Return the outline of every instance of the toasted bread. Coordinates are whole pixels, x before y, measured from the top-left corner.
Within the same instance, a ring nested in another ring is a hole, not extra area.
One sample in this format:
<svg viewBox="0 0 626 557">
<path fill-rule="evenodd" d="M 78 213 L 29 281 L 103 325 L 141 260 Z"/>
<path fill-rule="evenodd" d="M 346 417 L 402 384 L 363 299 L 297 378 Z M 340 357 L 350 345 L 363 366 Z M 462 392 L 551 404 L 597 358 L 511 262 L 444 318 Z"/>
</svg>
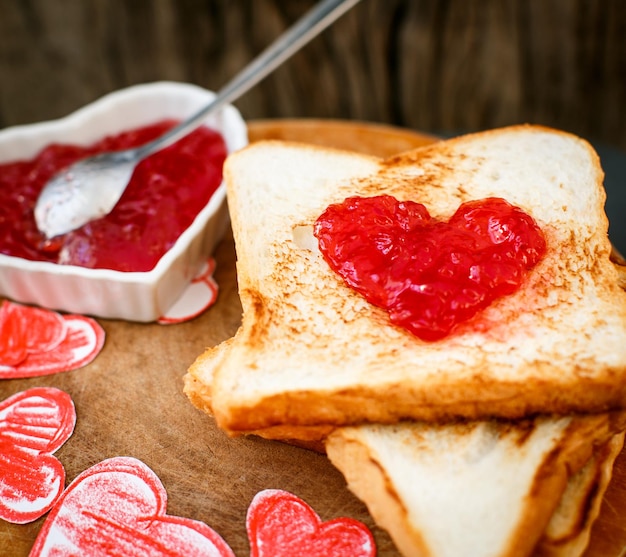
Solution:
<svg viewBox="0 0 626 557">
<path fill-rule="evenodd" d="M 216 368 L 227 355 L 229 348 L 233 342 L 233 337 L 207 350 L 195 360 L 184 377 L 184 391 L 193 405 L 207 414 L 213 416 L 211 405 L 212 400 L 211 389 L 213 374 Z M 261 430 L 245 432 L 246 434 L 255 435 L 272 440 L 278 440 L 322 453 L 325 453 L 325 440 L 334 428 L 330 426 L 313 426 L 305 427 L 286 424 Z"/>
<path fill-rule="evenodd" d="M 538 418 L 516 422 L 488 421 L 439 425 L 411 423 L 340 428 L 329 436 L 327 446 L 329 458 L 343 472 L 352 491 L 365 502 L 375 521 L 388 531 L 402 554 L 423 557 L 556 555 L 567 556 L 579 555 L 586 545 L 591 524 L 597 515 L 597 508 L 586 499 L 590 492 L 601 498 L 607 485 L 591 473 L 601 466 L 609 475 L 621 435 L 613 442 L 615 431 L 621 427 L 610 414 L 570 418 Z M 614 448 L 592 460 L 594 446 L 601 449 L 611 441 Z"/>
<path fill-rule="evenodd" d="M 227 356 L 217 366 L 211 387 L 213 412 L 220 427 L 233 434 L 284 426 L 332 427 L 364 423 L 393 423 L 404 419 L 436 421 L 453 418 L 517 418 L 536 413 L 601 412 L 626 406 L 626 296 L 617 285 L 618 274 L 609 257 L 608 224 L 603 208 L 605 197 L 598 157 L 586 142 L 569 134 L 532 126 L 518 126 L 452 139 L 386 159 L 306 145 L 270 141 L 257 143 L 229 157 L 224 169 L 237 254 L 237 270 L 243 313 L 242 325 Z M 332 271 L 309 236 L 310 228 L 326 206 L 353 195 L 368 196 L 384 193 L 423 203 L 434 217 L 447 219 L 462 201 L 493 196 L 503 197 L 532 216 L 544 232 L 548 248 L 545 258 L 532 270 L 521 290 L 498 300 L 445 339 L 430 344 L 391 324 L 386 313 L 366 302 Z"/>
<path fill-rule="evenodd" d="M 618 286 L 624 277 L 615 253 L 611 264 L 600 164 L 588 144 L 572 136 L 538 127 L 522 126 L 459 138 L 386 159 L 285 142 L 262 142 L 230 158 L 225 171 L 238 258 L 238 275 L 244 322 L 235 337 L 199 356 L 185 378 L 185 392 L 196 406 L 215 417 L 229 434 L 253 433 L 272 439 L 288 439 L 318 449 L 326 437 L 328 453 L 379 524 L 387 529 L 405 555 L 515 555 L 578 556 L 584 550 L 623 437 L 624 416 L 621 412 L 569 417 L 524 417 L 536 413 L 600 412 L 625 406 L 625 296 Z M 462 201 L 489 196 L 502 196 L 534 216 L 547 237 L 548 254 L 530 276 L 521 291 L 497 302 L 445 340 L 429 344 L 390 324 L 384 312 L 367 304 L 331 271 L 319 252 L 309 229 L 326 206 L 352 195 L 368 196 L 383 193 L 424 203 L 433 215 L 446 219 Z M 481 546 L 474 552 L 465 544 L 459 553 L 453 542 L 460 537 Z M 439 490 L 434 497 L 413 498 L 419 488 Z M 429 423 L 463 417 L 483 421 Z M 407 509 L 421 507 L 427 512 L 417 517 Z M 381 421 L 378 425 L 341 426 Z"/>
<path fill-rule="evenodd" d="M 459 554 L 453 542 L 474 522 L 477 534 L 470 538 L 480 546 L 473 552 L 465 545 L 462 555 L 532 555 L 536 557 L 578 557 L 583 553 L 610 479 L 614 461 L 623 446 L 626 414 L 538 418 L 510 422 L 492 420 L 450 424 L 405 423 L 380 426 L 370 425 L 333 429 L 297 426 L 281 426 L 248 433 L 321 451 L 328 451 L 331 460 L 344 475 L 355 494 L 365 502 L 377 523 L 388 531 L 404 555 L 430 557 Z M 228 357 L 231 339 L 205 352 L 185 377 L 185 391 L 194 405 L 211 415 L 211 375 L 222 358 Z M 411 513 L 411 507 L 420 506 L 425 515 L 436 514 L 437 520 L 454 512 L 458 524 L 444 517 L 441 523 L 447 534 Z M 419 482 L 436 493 L 434 501 L 427 492 L 415 497 Z M 445 489 L 437 492 L 438 482 L 445 483 Z M 505 518 L 496 521 L 493 517 L 500 514 Z M 494 519 L 484 524 L 485 515 Z M 485 504 L 486 493 L 493 495 Z"/>
</svg>

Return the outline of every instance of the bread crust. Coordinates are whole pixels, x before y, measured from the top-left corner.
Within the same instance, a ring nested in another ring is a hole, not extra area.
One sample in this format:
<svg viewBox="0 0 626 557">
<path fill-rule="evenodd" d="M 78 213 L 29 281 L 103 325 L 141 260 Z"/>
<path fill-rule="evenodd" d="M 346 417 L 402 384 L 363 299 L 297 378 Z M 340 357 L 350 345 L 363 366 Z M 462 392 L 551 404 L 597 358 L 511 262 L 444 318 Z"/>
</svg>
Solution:
<svg viewBox="0 0 626 557">
<path fill-rule="evenodd" d="M 581 470 L 571 477 L 566 490 L 560 502 L 533 553 L 533 557 L 572 557 L 582 555 L 589 542 L 592 526 L 599 514 L 603 498 L 611 479 L 614 462 L 624 446 L 624 431 L 615 435 L 605 444 L 599 447 Z"/>
</svg>

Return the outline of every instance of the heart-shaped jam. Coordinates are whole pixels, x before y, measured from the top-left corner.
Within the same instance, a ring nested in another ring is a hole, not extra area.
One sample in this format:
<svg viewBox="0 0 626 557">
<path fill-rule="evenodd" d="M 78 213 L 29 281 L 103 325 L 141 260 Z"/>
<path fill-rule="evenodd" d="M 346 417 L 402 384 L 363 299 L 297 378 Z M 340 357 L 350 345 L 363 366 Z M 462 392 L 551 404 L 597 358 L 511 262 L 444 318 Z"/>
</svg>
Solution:
<svg viewBox="0 0 626 557">
<path fill-rule="evenodd" d="M 346 283 L 373 304 L 385 309 L 389 314 L 391 322 L 406 329 L 424 341 L 436 341 L 449 335 L 456 325 L 468 320 L 499 298 L 518 291 L 527 273 L 545 256 L 546 244 L 543 233 L 532 217 L 519 208 L 500 198 L 489 198 L 463 203 L 447 222 L 433 219 L 424 205 L 410 201 L 398 201 L 393 196 L 383 195 L 368 198 L 354 197 L 328 207 L 315 223 L 314 230 L 321 252 L 331 268 L 341 276 Z"/>
<path fill-rule="evenodd" d="M 373 557 L 376 553 L 376 547 L 372 534 L 364 524 L 356 520 L 344 517 L 323 522 L 317 514 L 305 501 L 286 491 L 268 489 L 258 493 L 249 506 L 246 523 L 250 546 L 250 557 L 289 557 L 296 556 L 323 557 Z"/>
</svg>

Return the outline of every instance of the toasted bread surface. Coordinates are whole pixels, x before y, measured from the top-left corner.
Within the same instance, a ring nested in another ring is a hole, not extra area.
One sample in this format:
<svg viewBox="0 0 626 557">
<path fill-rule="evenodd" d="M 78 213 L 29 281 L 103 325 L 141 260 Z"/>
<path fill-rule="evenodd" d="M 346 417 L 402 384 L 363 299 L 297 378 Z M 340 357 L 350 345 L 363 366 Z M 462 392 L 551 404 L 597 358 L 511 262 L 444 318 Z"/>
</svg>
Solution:
<svg viewBox="0 0 626 557">
<path fill-rule="evenodd" d="M 620 413 L 556 418 L 526 418 L 511 423 L 491 416 L 519 418 L 538 412 L 597 412 L 624 407 L 624 302 L 622 265 L 607 240 L 602 175 L 596 155 L 583 140 L 553 130 L 524 126 L 465 137 L 383 160 L 330 149 L 280 142 L 267 142 L 248 148 L 228 161 L 226 173 L 237 252 L 243 323 L 235 338 L 200 355 L 185 378 L 185 392 L 198 408 L 215 415 L 221 427 L 232 435 L 251 433 L 274 439 L 288 439 L 315 448 L 327 437 L 328 453 L 379 524 L 389 530 L 400 550 L 407 555 L 444 555 L 451 547 L 440 529 L 445 525 L 451 537 L 496 520 L 503 531 L 488 534 L 491 553 L 483 551 L 476 555 L 543 555 L 575 557 L 584 550 L 623 437 L 624 424 Z M 495 194 L 523 208 L 538 221 L 548 240 L 548 256 L 530 276 L 522 291 L 498 302 L 443 342 L 427 344 L 390 325 L 385 313 L 368 305 L 337 278 L 322 260 L 310 231 L 313 221 L 328 204 L 352 195 L 375 195 L 382 192 L 424 203 L 433 215 L 446 219 L 462 201 Z M 467 513 L 473 495 L 485 489 L 493 499 L 481 500 L 479 516 L 463 513 L 448 484 L 439 500 L 441 517 L 451 512 L 460 525 L 434 524 L 430 515 L 415 522 L 404 499 L 411 497 L 417 480 L 407 488 L 406 478 L 435 466 L 421 478 L 422 484 L 455 481 L 457 465 L 472 488 L 460 497 Z M 507 469 L 515 479 L 513 489 L 503 488 Z M 408 438 L 420 438 L 421 450 L 411 452 Z M 436 423 L 460 417 L 479 418 L 483 421 Z M 529 163 L 546 159 L 546 152 L 555 156 L 546 166 Z M 391 456 L 379 459 L 380 447 L 387 447 Z M 341 426 L 375 421 L 382 425 Z M 498 507 L 512 510 L 498 517 Z"/>
<path fill-rule="evenodd" d="M 439 421 L 453 418 L 520 417 L 535 413 L 599 412 L 626 406 L 626 295 L 618 287 L 618 272 L 609 259 L 608 223 L 603 208 L 605 197 L 598 157 L 586 142 L 568 134 L 531 126 L 517 126 L 445 141 L 384 160 L 363 155 L 311 146 L 271 141 L 257 143 L 228 158 L 225 171 L 237 256 L 237 270 L 243 313 L 242 326 L 226 358 L 216 366 L 212 387 L 212 408 L 220 427 L 232 433 L 286 426 L 337 426 L 367 422 L 391 423 L 406 419 Z M 321 212 L 330 204 L 352 195 L 370 196 L 382 193 L 423 203 L 434 217 L 448 218 L 462 201 L 499 195 L 526 211 L 539 223 L 547 239 L 548 252 L 517 293 L 500 299 L 442 341 L 427 343 L 390 324 L 386 313 L 370 304 L 344 284 L 322 258 L 310 236 L 310 228 Z"/>
<path fill-rule="evenodd" d="M 512 422 L 492 421 L 445 425 L 418 423 L 404 423 L 400 425 L 350 427 L 330 431 L 312 427 L 282 427 L 250 432 L 271 439 L 277 439 L 321 452 L 326 450 L 324 440 L 330 435 L 328 442 L 330 458 L 346 477 L 351 488 L 367 505 L 374 519 L 390 532 L 397 546 L 405 555 L 438 556 L 455 550 L 444 541 L 443 547 L 433 547 L 432 532 L 409 512 L 412 503 L 405 503 L 404 498 L 413 495 L 405 490 L 406 482 L 423 481 L 426 485 L 439 481 L 448 473 L 461 492 L 445 501 L 438 500 L 440 514 L 448 515 L 447 505 L 461 513 L 456 519 L 477 519 L 476 529 L 482 532 L 486 526 L 480 524 L 484 514 L 494 517 L 505 506 L 505 523 L 498 523 L 500 539 L 485 552 L 488 537 L 482 539 L 479 555 L 532 555 L 536 557 L 579 557 L 583 553 L 610 479 L 613 463 L 623 445 L 624 417 L 619 414 L 570 418 L 539 418 Z M 190 369 L 185 378 L 185 391 L 195 405 L 210 414 L 210 375 L 233 342 L 229 339 L 204 353 Z M 429 473 L 424 462 L 439 460 L 436 474 Z M 428 494 L 424 495 L 422 512 L 430 512 Z M 481 493 L 493 493 L 495 480 L 495 496 L 487 504 Z M 444 519 L 447 528 L 457 527 Z M 458 473 L 470 475 L 461 477 L 465 484 L 459 481 Z M 457 499 L 467 504 L 463 509 Z"/>
<path fill-rule="evenodd" d="M 385 468 L 405 458 L 406 476 L 412 483 L 414 473 L 429 485 L 447 473 L 458 480 L 459 467 L 471 475 L 459 496 L 468 505 L 460 508 L 455 497 L 440 502 L 440 514 L 447 514 L 446 505 L 479 520 L 475 510 L 489 504 L 488 516 L 498 515 L 498 505 L 507 507 L 508 523 L 500 524 L 500 540 L 486 552 L 487 539 L 482 539 L 482 555 L 532 555 L 538 557 L 579 557 L 587 545 L 591 528 L 598 515 L 602 498 L 610 480 L 613 463 L 623 444 L 623 426 L 623 415 L 524 420 L 513 422 L 494 421 L 447 425 L 408 423 L 376 427 L 368 426 L 336 429 L 334 433 L 326 428 L 283 426 L 248 433 L 283 441 L 318 451 L 325 451 L 323 440 L 329 435 L 330 457 L 347 478 L 352 489 L 367 505 L 376 521 L 390 532 L 398 547 L 406 555 L 444 555 L 455 547 L 433 547 L 428 524 L 423 525 L 410 516 L 402 498 L 411 496 L 406 493 L 401 470 L 393 472 Z M 212 373 L 221 359 L 227 357 L 233 339 L 205 351 L 185 376 L 185 392 L 197 407 L 210 414 Z M 440 469 L 434 476 L 423 467 L 424 451 L 428 460 L 441 459 Z M 494 488 L 494 479 L 501 484 L 494 501 L 487 502 L 479 495 Z M 410 454 L 410 443 L 405 443 L 407 435 L 419 438 L 418 450 Z M 394 454 L 386 460 L 375 456 L 382 446 Z M 499 476 L 489 467 L 488 458 L 498 468 Z M 509 493 L 505 477 L 508 473 L 513 488 Z M 464 469 L 477 463 L 480 467 L 472 472 Z M 447 463 L 455 461 L 456 468 L 445 467 Z M 581 464 L 590 453 L 590 457 L 581 469 Z M 473 493 L 479 500 L 467 499 Z"/>
<path fill-rule="evenodd" d="M 228 356 L 228 350 L 233 342 L 234 336 L 213 347 L 206 349 L 194 362 L 190 367 L 184 377 L 184 392 L 195 407 L 213 417 L 211 403 L 212 399 L 211 389 L 213 374 L 222 359 Z M 305 427 L 286 424 L 261 430 L 237 432 L 239 434 L 254 435 L 271 440 L 278 440 L 322 453 L 326 452 L 324 441 L 335 427 L 325 425 Z"/>
<path fill-rule="evenodd" d="M 423 423 L 410 423 L 339 428 L 327 440 L 327 455 L 345 476 L 349 486 L 366 504 L 375 521 L 388 531 L 403 554 L 424 557 L 468 555 L 479 556 L 525 556 L 533 554 L 542 535 L 552 542 L 566 537 L 562 534 L 575 528 L 556 525 L 543 534 L 561 500 L 569 481 L 591 456 L 594 448 L 608 443 L 623 424 L 616 416 L 603 415 L 567 418 L 539 418 L 514 422 L 496 421 L 470 422 L 437 426 Z M 571 523 L 571 515 L 585 510 L 585 489 L 599 486 L 584 476 L 576 479 L 564 508 L 554 520 Z M 564 551 L 562 544 L 560 555 L 576 555 Z M 552 543 L 552 550 L 560 544 Z"/>
</svg>

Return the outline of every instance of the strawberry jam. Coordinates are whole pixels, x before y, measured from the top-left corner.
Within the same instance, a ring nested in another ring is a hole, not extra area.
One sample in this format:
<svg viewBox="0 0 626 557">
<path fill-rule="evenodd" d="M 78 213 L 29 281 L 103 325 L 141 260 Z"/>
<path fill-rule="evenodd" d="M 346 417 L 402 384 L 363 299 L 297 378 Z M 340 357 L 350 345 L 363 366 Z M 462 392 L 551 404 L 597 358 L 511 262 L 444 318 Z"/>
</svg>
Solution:
<svg viewBox="0 0 626 557">
<path fill-rule="evenodd" d="M 462 204 L 448 222 L 432 219 L 424 205 L 409 201 L 401 202 L 390 196 L 379 196 L 369 198 L 351 197 L 341 203 L 329 206 L 315 223 L 314 230 L 322 254 L 330 266 L 351 287 L 373 304 L 387 310 L 392 323 L 405 328 L 424 341 L 435 341 L 449 335 L 457 324 L 467 321 L 498 298 L 511 294 L 519 288 L 527 272 L 535 266 L 545 254 L 546 242 L 538 225 L 527 213 L 499 198 L 487 198 Z"/>
<path fill-rule="evenodd" d="M 171 146 L 143 160 L 137 167 L 122 197 L 111 213 L 65 235 L 48 240 L 38 231 L 34 218 L 33 209 L 41 189 L 54 173 L 80 159 L 100 152 L 118 150 L 140 145 L 157 137 L 175 125 L 175 121 L 168 120 L 107 137 L 87 147 L 58 144 L 50 144 L 31 160 L 0 164 L 0 253 L 25 259 L 123 271 L 149 271 L 172 246 L 185 229 L 189 227 L 198 213 L 207 203 L 222 181 L 222 166 L 227 153 L 225 142 L 218 132 L 202 127 Z"/>
</svg>

